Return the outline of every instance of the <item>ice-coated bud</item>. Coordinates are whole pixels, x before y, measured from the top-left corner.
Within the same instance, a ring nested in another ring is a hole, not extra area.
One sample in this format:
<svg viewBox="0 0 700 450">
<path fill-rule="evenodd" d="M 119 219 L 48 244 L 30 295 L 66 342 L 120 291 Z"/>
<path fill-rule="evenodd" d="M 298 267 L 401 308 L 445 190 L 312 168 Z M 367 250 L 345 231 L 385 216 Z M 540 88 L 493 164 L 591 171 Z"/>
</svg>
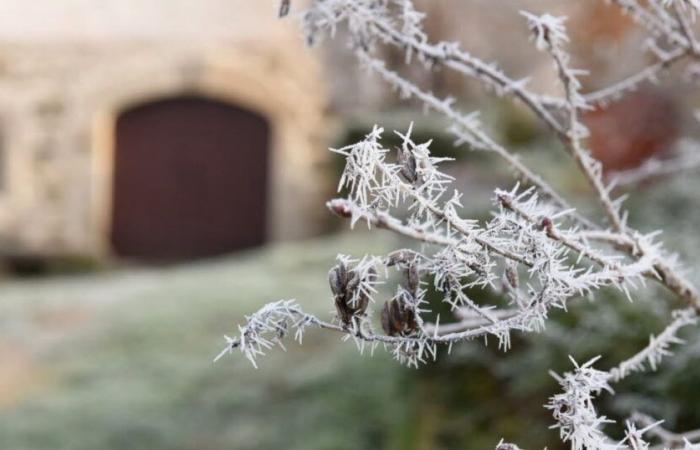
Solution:
<svg viewBox="0 0 700 450">
<path fill-rule="evenodd" d="M 410 264 L 407 270 L 407 285 L 408 289 L 414 296 L 417 295 L 420 283 L 420 274 L 416 264 Z"/>
<path fill-rule="evenodd" d="M 381 324 L 385 333 L 390 336 L 405 336 L 410 334 L 417 329 L 417 324 L 415 318 L 415 311 L 406 301 L 402 294 L 385 303 L 381 313 Z"/>
<path fill-rule="evenodd" d="M 406 182 L 412 184 L 418 181 L 417 165 L 415 156 L 409 151 L 405 150 L 399 150 L 398 161 L 400 168 L 399 172 Z"/>
<path fill-rule="evenodd" d="M 364 281 L 371 281 L 376 275 L 376 271 L 372 268 L 368 269 L 364 279 L 361 276 L 356 270 L 349 270 L 342 261 L 329 271 L 329 284 L 334 297 L 334 303 L 338 316 L 343 324 L 348 325 L 351 323 L 354 316 L 361 315 L 365 313 L 370 301 L 369 296 L 364 292 L 359 291 L 360 284 Z"/>
</svg>

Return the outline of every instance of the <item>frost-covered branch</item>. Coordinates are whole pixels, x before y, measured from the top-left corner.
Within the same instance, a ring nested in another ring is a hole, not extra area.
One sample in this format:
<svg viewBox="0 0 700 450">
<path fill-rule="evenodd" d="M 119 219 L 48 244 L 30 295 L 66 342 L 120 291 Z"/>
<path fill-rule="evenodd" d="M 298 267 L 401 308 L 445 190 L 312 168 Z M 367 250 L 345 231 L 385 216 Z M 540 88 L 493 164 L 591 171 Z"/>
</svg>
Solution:
<svg viewBox="0 0 700 450">
<path fill-rule="evenodd" d="M 438 344 L 448 344 L 491 335 L 496 336 L 503 348 L 508 348 L 512 331 L 541 331 L 551 308 L 565 308 L 569 298 L 590 293 L 604 286 L 615 286 L 627 294 L 652 268 L 653 261 L 644 259 L 625 264 L 610 261 L 597 268 L 570 261 L 568 241 L 552 238 L 553 223 L 563 223 L 568 215 L 545 203 L 540 203 L 533 190 L 518 193 L 518 188 L 496 194 L 500 212 L 484 225 L 459 217 L 460 195 L 456 191 L 449 195 L 450 178 L 437 168 L 443 160 L 430 156 L 429 143 L 415 144 L 409 131 L 398 135 L 404 140 L 394 159 L 389 161 L 390 151 L 381 145 L 382 129 L 376 128 L 361 142 L 333 151 L 344 156 L 346 161 L 339 188 L 347 193 L 347 198 L 329 201 L 328 208 L 351 221 L 395 232 L 428 246 L 421 254 L 407 250 L 393 253 L 382 258 L 366 257 L 354 268 L 350 268 L 350 260 L 343 256 L 340 267 L 332 270 L 331 290 L 336 299 L 336 322 L 327 322 L 305 314 L 295 305 L 284 303 L 265 308 L 249 318 L 237 343 L 250 359 L 279 341 L 281 335 L 273 334 L 271 338 L 257 339 L 288 326 L 313 325 L 345 332 L 358 341 L 388 344 L 397 357 L 413 365 L 434 354 Z M 442 329 L 436 324 L 421 326 L 425 291 L 421 286 L 429 280 L 444 296 L 444 301 L 460 310 L 458 318 L 467 319 L 463 310 L 470 310 L 483 320 L 466 327 L 467 320 Z M 383 316 L 382 320 L 383 336 L 371 331 L 367 305 L 374 302 L 374 283 L 391 267 L 397 267 L 407 274 L 408 285 L 397 285 L 397 295 L 385 304 Z M 502 311 L 495 305 L 478 305 L 465 293 L 468 288 L 493 286 L 497 279 L 508 279 L 511 308 Z M 552 226 L 544 227 L 531 221 L 530 217 L 547 217 Z M 510 199 L 508 208 L 501 207 L 505 197 Z M 403 219 L 396 217 L 402 210 L 409 215 Z M 520 288 L 521 280 L 529 287 L 524 291 Z M 341 293 L 345 300 L 338 304 Z M 410 310 L 410 320 L 404 315 Z"/>
<path fill-rule="evenodd" d="M 235 337 L 226 337 L 226 346 L 219 358 L 237 349 L 257 367 L 257 358 L 292 334 L 299 343 L 308 327 L 334 332 L 355 343 L 360 351 L 383 347 L 402 363 L 415 367 L 437 357 L 438 352 L 463 341 L 494 337 L 502 350 L 510 349 L 512 333 L 542 332 L 553 309 L 565 310 L 573 298 L 594 297 L 603 288 L 618 289 L 632 302 L 648 280 L 658 281 L 688 305 L 672 314 L 669 325 L 634 355 L 605 371 L 592 367 L 597 359 L 585 363 L 562 375 L 554 375 L 563 390 L 547 402 L 562 440 L 575 449 L 651 449 L 654 437 L 671 448 L 697 449 L 695 434 L 676 435 L 661 428 L 658 422 L 629 421 L 623 438 L 613 440 L 603 429 L 611 420 L 599 414 L 593 401 L 605 392 L 613 393 L 610 385 L 645 369 L 655 370 L 670 353 L 673 345 L 680 345 L 679 330 L 695 324 L 700 309 L 700 297 L 675 256 L 664 248 L 656 232 L 641 232 L 628 225 L 621 198 L 612 198 L 615 185 L 605 182 L 601 165 L 586 148 L 588 131 L 580 119 L 581 112 L 592 107 L 600 108 L 687 57 L 700 58 L 692 25 L 698 4 L 695 0 L 661 1 L 614 0 L 650 33 L 655 60 L 640 71 L 597 91 L 584 93 L 580 79 L 586 72 L 571 67 L 563 18 L 523 13 L 536 47 L 549 53 L 564 91 L 563 98 L 542 96 L 529 88 L 527 79 L 517 80 L 463 49 L 459 43 L 432 42 L 423 29 L 423 16 L 409 0 L 316 0 L 301 14 L 309 42 L 335 36 L 338 27 L 345 27 L 360 67 L 382 78 L 404 98 L 413 98 L 444 116 L 450 123 L 450 130 L 460 144 L 495 154 L 530 188 L 495 189 L 492 215 L 487 221 L 465 218 L 462 195 L 442 168 L 450 159 L 432 156 L 429 142 L 415 142 L 410 125 L 406 132 L 395 132 L 402 144 L 390 149 L 382 143 L 383 129 L 377 125 L 360 141 L 332 151 L 344 159 L 345 166 L 338 185 L 339 197 L 327 202 L 328 210 L 349 221 L 351 228 L 360 224 L 400 235 L 412 244 L 384 255 L 340 256 L 329 272 L 329 299 L 336 313 L 326 319 L 305 312 L 295 300 L 272 302 L 246 318 Z M 607 225 L 577 211 L 548 181 L 485 131 L 476 112 L 463 113 L 451 97 L 442 98 L 422 89 L 385 64 L 377 49 L 389 45 L 405 53 L 406 63 L 416 59 L 427 72 L 438 65 L 480 83 L 487 91 L 516 99 L 529 108 L 561 142 L 588 181 L 607 218 Z M 427 317 L 434 305 L 428 300 L 428 291 L 437 293 L 450 312 L 429 323 Z M 471 298 L 473 290 L 488 290 L 490 301 Z M 291 1 L 281 2 L 280 17 L 292 11 Z M 500 441 L 496 450 L 519 450 L 516 445 Z M 658 171 L 650 164 L 639 173 Z"/>
<path fill-rule="evenodd" d="M 649 343 L 645 348 L 630 358 L 622 362 L 616 367 L 610 370 L 610 376 L 612 380 L 616 382 L 635 372 L 644 371 L 647 367 L 652 370 L 656 370 L 663 358 L 671 355 L 670 349 L 671 345 L 676 345 L 685 343 L 677 335 L 680 329 L 687 326 L 696 324 L 697 321 L 695 309 L 689 309 L 674 311 L 674 319 L 666 328 L 662 333 L 657 336 L 650 336 Z"/>
<path fill-rule="evenodd" d="M 310 41 L 316 41 L 326 33 L 333 35 L 338 26 L 345 24 L 351 32 L 352 44 L 361 66 L 376 73 L 395 88 L 403 98 L 415 97 L 429 107 L 446 116 L 452 124 L 450 130 L 457 138 L 460 144 L 468 144 L 471 148 L 493 152 L 505 161 L 523 181 L 538 187 L 541 193 L 548 196 L 564 210 L 572 207 L 547 182 L 525 165 L 514 155 L 488 135 L 481 127 L 477 114 L 463 114 L 455 108 L 453 98 L 440 99 L 430 92 L 426 92 L 397 73 L 387 68 L 384 62 L 373 56 L 372 52 L 378 41 L 399 47 L 405 52 L 407 61 L 417 56 L 427 69 L 439 63 L 481 81 L 491 90 L 500 95 L 512 94 L 516 96 L 553 130 L 563 136 L 564 128 L 548 110 L 544 98 L 526 89 L 526 80 L 512 80 L 496 67 L 461 50 L 457 43 L 443 42 L 431 44 L 422 29 L 423 15 L 415 10 L 410 1 L 399 1 L 378 2 L 371 0 L 329 0 L 317 3 L 316 7 L 304 13 L 304 21 Z M 590 220 L 577 216 L 586 227 L 596 227 Z M 391 14 L 392 6 L 400 12 L 397 18 Z"/>
<path fill-rule="evenodd" d="M 570 443 L 572 450 L 599 449 L 611 449 L 618 448 L 602 430 L 605 424 L 613 422 L 604 416 L 599 416 L 594 404 L 594 399 L 604 391 L 613 392 L 608 383 L 608 373 L 592 368 L 597 358 L 582 365 L 578 365 L 575 361 L 571 359 L 575 367 L 574 371 L 566 373 L 561 376 L 552 373 L 553 377 L 559 382 L 563 392 L 552 396 L 545 407 L 550 410 L 556 423 L 554 427 L 559 429 L 561 440 Z"/>
<path fill-rule="evenodd" d="M 468 115 L 461 114 L 453 105 L 455 101 L 451 98 L 441 99 L 430 92 L 424 91 L 395 72 L 387 69 L 385 63 L 362 52 L 357 54 L 361 63 L 366 67 L 375 72 L 396 89 L 403 98 L 415 97 L 434 110 L 442 114 L 452 122 L 449 130 L 457 139 L 456 145 L 468 144 L 472 149 L 492 152 L 498 156 L 526 183 L 537 187 L 542 194 L 547 196 L 563 210 L 572 210 L 571 205 L 552 187 L 539 175 L 526 166 L 520 159 L 495 141 L 482 130 L 478 118 L 478 114 L 473 113 Z M 576 213 L 577 220 L 588 228 L 597 228 L 594 223 Z"/>
<path fill-rule="evenodd" d="M 700 310 L 700 299 L 694 287 L 690 285 L 673 265 L 666 262 L 669 258 L 658 244 L 651 244 L 636 231 L 627 227 L 626 213 L 620 208 L 624 197 L 612 200 L 611 193 L 615 185 L 605 185 L 602 166 L 581 143 L 587 134 L 587 128 L 578 120 L 578 111 L 587 107 L 585 99 L 579 92 L 581 86 L 577 77 L 583 73 L 569 67 L 569 56 L 563 51 L 562 44 L 568 41 L 563 25 L 563 19 L 548 15 L 536 16 L 524 13 L 535 36 L 536 45 L 541 49 L 549 51 L 553 58 L 566 92 L 566 108 L 569 114 L 567 133 L 563 142 L 594 189 L 611 225 L 616 232 L 634 239 L 636 254 L 630 256 L 648 257 L 652 255 L 657 259 L 655 269 L 664 284 L 693 307 Z"/>
<path fill-rule="evenodd" d="M 563 23 L 565 18 L 555 17 L 548 14 L 537 16 L 523 12 L 534 35 L 537 48 L 541 50 L 546 50 L 551 54 L 565 90 L 566 102 L 566 109 L 568 113 L 568 120 L 563 141 L 568 150 L 591 185 L 595 190 L 610 223 L 616 231 L 623 231 L 625 227 L 625 221 L 620 212 L 620 202 L 613 201 L 610 197 L 610 189 L 604 185 L 601 163 L 594 158 L 587 149 L 583 147 L 582 141 L 588 134 L 588 130 L 579 119 L 579 112 L 589 107 L 581 93 L 581 84 L 578 77 L 587 73 L 570 67 L 570 57 L 563 49 L 563 45 L 569 41 Z"/>
<path fill-rule="evenodd" d="M 589 92 L 582 94 L 583 100 L 592 108 L 604 108 L 613 102 L 621 98 L 626 94 L 635 91 L 643 82 L 658 82 L 661 73 L 676 63 L 681 61 L 690 54 L 686 48 L 677 48 L 661 53 L 654 54 L 656 61 L 650 64 L 645 66 L 634 73 L 613 84 L 604 87 L 598 90 Z M 544 98 L 542 103 L 551 108 L 556 108 L 563 109 L 567 106 L 564 100 L 553 98 Z"/>
<path fill-rule="evenodd" d="M 656 450 L 666 449 L 671 450 L 696 450 L 700 449 L 700 429 L 679 433 L 673 432 L 660 425 L 660 422 L 647 415 L 635 411 L 630 418 L 630 422 L 639 424 L 644 427 L 649 429 L 648 434 L 657 438 L 660 440 L 660 444 L 650 448 Z"/>
<path fill-rule="evenodd" d="M 337 316 L 333 325 L 303 314 L 297 307 L 286 306 L 280 311 L 289 313 L 280 317 L 265 310 L 250 317 L 239 342 L 251 342 L 246 333 L 257 330 L 275 331 L 277 326 L 261 327 L 259 317 L 273 317 L 274 321 L 289 320 L 289 314 L 304 318 L 305 323 L 346 332 L 358 341 L 388 344 L 397 357 L 413 365 L 435 354 L 436 346 L 493 335 L 503 348 L 508 348 L 512 331 L 541 331 L 551 308 L 565 308 L 568 299 L 590 293 L 605 286 L 616 286 L 628 295 L 653 268 L 653 260 L 644 258 L 623 264 L 611 257 L 597 256 L 565 238 L 554 228 L 564 224 L 570 214 L 539 200 L 534 190 L 497 191 L 498 214 L 484 225 L 459 217 L 460 193 L 449 190 L 452 179 L 438 169 L 443 159 L 431 157 L 428 143 L 414 143 L 410 131 L 398 134 L 404 142 L 391 160 L 391 151 L 381 145 L 382 128 L 375 127 L 361 142 L 333 151 L 345 157 L 346 163 L 338 188 L 348 196 L 328 202 L 329 209 L 354 224 L 361 223 L 395 232 L 427 246 L 421 253 L 404 250 L 382 257 L 364 257 L 359 266 L 351 269 L 348 257 L 343 257 L 341 266 L 331 271 L 331 290 L 336 299 Z M 373 284 L 393 266 L 406 274 L 408 285 L 398 285 L 396 296 L 385 303 L 381 319 L 384 336 L 371 332 L 368 304 L 375 302 Z M 456 312 L 458 322 L 441 328 L 438 324 L 423 324 L 422 314 L 426 312 L 423 285 L 429 282 L 444 295 L 444 299 Z M 509 308 L 501 309 L 496 305 L 479 305 L 468 297 L 466 290 L 473 287 L 492 287 L 499 278 L 508 282 Z M 582 252 L 601 267 L 584 264 L 582 260 L 570 261 L 571 249 Z M 273 341 L 266 340 L 245 355 L 258 355 L 261 348 L 268 349 Z M 401 210 L 409 216 L 400 219 Z M 341 293 L 345 300 L 338 304 Z M 536 222 L 533 217 L 546 218 Z M 475 314 L 471 318 L 465 311 Z"/>
</svg>

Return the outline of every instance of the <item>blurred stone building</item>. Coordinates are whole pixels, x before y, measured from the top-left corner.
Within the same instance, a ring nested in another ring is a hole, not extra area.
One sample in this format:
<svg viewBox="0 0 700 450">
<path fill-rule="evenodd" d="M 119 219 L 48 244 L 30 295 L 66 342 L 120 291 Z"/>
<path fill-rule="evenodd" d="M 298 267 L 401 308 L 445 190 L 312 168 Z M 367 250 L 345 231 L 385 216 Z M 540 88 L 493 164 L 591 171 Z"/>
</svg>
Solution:
<svg viewBox="0 0 700 450">
<path fill-rule="evenodd" d="M 275 0 L 33 0 L 5 0 L 0 3 L 0 248 L 5 255 L 91 255 L 176 259 L 217 254 L 274 239 L 294 238 L 316 233 L 324 193 L 317 186 L 323 174 L 316 169 L 325 154 L 323 127 L 326 96 L 316 59 L 304 45 L 294 21 L 278 21 Z"/>
</svg>

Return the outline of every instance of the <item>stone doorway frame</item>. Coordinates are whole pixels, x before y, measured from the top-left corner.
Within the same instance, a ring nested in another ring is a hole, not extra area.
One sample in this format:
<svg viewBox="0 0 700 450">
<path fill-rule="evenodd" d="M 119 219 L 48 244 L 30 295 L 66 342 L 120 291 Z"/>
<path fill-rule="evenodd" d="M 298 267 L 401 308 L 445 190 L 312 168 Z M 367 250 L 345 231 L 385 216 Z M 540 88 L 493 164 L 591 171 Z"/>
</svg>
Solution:
<svg viewBox="0 0 700 450">
<path fill-rule="evenodd" d="M 270 124 L 270 137 L 267 212 L 268 220 L 266 232 L 272 241 L 303 237 L 317 233 L 324 202 L 326 175 L 318 169 L 325 159 L 324 136 L 323 100 L 305 97 L 304 86 L 284 79 L 284 71 L 276 69 L 269 59 L 249 52 L 236 52 L 229 49 L 216 57 L 203 58 L 183 57 L 162 58 L 156 62 L 133 61 L 128 68 L 118 73 L 105 83 L 103 77 L 86 92 L 86 123 L 90 123 L 90 237 L 92 254 L 100 260 L 113 257 L 109 238 L 111 229 L 115 140 L 115 124 L 121 112 L 137 105 L 160 99 L 188 94 L 197 95 L 236 105 L 264 116 Z M 119 77 L 120 73 L 129 75 Z"/>
</svg>

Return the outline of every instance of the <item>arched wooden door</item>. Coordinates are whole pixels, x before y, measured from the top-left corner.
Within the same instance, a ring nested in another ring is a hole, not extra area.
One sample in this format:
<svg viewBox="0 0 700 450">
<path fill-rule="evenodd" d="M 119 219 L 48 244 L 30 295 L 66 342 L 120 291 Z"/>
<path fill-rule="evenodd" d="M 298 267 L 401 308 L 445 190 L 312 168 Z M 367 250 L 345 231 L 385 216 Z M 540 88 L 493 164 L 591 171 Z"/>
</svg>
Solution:
<svg viewBox="0 0 700 450">
<path fill-rule="evenodd" d="M 196 96 L 182 96 L 148 103 L 125 111 L 117 120 L 113 186 L 111 241 L 115 253 L 124 257 L 154 261 L 176 261 L 216 255 L 261 244 L 265 239 L 269 126 L 261 116 L 232 105 Z"/>
</svg>

